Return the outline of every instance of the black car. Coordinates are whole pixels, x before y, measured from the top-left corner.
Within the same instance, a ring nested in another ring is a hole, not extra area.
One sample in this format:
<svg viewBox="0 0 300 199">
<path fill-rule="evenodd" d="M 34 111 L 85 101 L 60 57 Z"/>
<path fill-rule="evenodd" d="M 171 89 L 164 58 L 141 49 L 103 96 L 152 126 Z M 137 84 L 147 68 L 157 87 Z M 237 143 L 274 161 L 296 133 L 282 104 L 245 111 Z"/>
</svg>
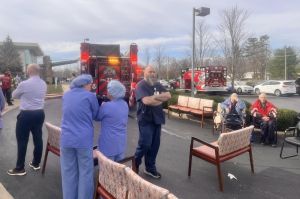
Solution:
<svg viewBox="0 0 300 199">
<path fill-rule="evenodd" d="M 300 95 L 300 77 L 295 80 L 296 88 L 296 93 Z"/>
</svg>

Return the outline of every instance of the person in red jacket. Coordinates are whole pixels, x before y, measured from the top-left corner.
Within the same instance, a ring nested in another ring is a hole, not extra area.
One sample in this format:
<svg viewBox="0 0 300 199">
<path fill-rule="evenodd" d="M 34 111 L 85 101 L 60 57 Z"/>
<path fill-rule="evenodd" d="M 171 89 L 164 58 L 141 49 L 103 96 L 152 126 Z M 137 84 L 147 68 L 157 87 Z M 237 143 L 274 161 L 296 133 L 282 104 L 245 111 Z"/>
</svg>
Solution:
<svg viewBox="0 0 300 199">
<path fill-rule="evenodd" d="M 2 79 L 2 87 L 3 93 L 6 98 L 6 100 L 9 106 L 13 105 L 11 99 L 11 89 L 12 79 L 10 71 L 6 71 L 4 74 L 4 77 Z"/>
<path fill-rule="evenodd" d="M 260 94 L 258 99 L 252 104 L 251 110 L 251 114 L 252 114 L 254 118 L 254 122 L 258 123 L 259 124 L 263 134 L 261 139 L 261 143 L 264 144 L 270 143 L 274 148 L 276 145 L 274 137 L 275 127 L 276 127 L 275 120 L 277 112 L 277 108 L 270 102 L 266 99 L 266 94 L 262 93 L 263 94 Z"/>
</svg>

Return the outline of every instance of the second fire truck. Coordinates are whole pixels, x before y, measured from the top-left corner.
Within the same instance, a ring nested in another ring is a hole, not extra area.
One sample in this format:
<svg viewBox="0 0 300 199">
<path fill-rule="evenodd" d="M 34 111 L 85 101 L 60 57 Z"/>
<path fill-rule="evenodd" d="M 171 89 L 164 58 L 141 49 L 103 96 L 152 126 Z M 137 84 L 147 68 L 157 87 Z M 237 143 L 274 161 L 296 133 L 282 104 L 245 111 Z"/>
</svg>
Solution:
<svg viewBox="0 0 300 199">
<path fill-rule="evenodd" d="M 208 66 L 204 67 L 199 67 L 195 68 L 194 73 L 194 82 L 195 90 L 203 92 L 227 92 L 226 82 L 227 72 L 227 68 L 224 66 Z M 191 69 L 184 69 L 186 70 L 182 70 L 182 74 L 183 86 L 184 89 L 191 89 L 192 78 L 192 73 Z"/>
</svg>

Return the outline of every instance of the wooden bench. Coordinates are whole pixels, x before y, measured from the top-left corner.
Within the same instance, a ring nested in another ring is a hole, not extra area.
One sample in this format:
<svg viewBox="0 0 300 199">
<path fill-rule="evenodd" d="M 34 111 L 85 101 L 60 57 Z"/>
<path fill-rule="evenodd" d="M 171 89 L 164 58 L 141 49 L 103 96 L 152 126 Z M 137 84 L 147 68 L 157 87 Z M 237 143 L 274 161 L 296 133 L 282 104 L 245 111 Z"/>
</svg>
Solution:
<svg viewBox="0 0 300 199">
<path fill-rule="evenodd" d="M 188 172 L 188 176 L 192 175 L 191 174 L 192 156 L 200 158 L 217 166 L 217 171 L 219 182 L 219 187 L 222 192 L 223 190 L 223 183 L 220 164 L 225 161 L 229 160 L 242 154 L 247 152 L 249 153 L 251 169 L 252 173 L 254 173 L 253 159 L 252 154 L 252 150 L 250 142 L 250 137 L 254 127 L 253 125 L 245 128 L 230 132 L 221 134 L 217 141 L 210 143 L 208 143 L 202 140 L 192 137 L 190 146 L 189 163 Z M 194 147 L 194 142 L 196 141 L 204 145 L 198 147 Z"/>
<path fill-rule="evenodd" d="M 178 101 L 176 105 L 169 105 L 168 108 L 168 119 L 170 116 L 170 111 L 177 111 L 179 114 L 180 117 L 182 113 L 183 113 L 195 115 L 200 115 L 201 117 L 200 121 L 201 127 L 203 127 L 204 121 L 204 117 L 209 116 L 213 116 L 213 100 L 197 98 L 185 96 L 180 96 L 182 95 L 178 96 Z"/>
</svg>

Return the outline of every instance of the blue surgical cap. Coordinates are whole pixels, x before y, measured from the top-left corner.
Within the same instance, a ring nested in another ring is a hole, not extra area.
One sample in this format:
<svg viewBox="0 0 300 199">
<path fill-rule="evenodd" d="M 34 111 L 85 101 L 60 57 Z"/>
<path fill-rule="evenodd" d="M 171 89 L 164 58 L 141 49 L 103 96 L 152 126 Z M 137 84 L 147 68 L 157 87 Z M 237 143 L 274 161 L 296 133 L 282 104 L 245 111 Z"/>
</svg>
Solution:
<svg viewBox="0 0 300 199">
<path fill-rule="evenodd" d="M 70 87 L 71 89 L 75 88 L 79 88 L 84 86 L 93 82 L 92 76 L 88 74 L 83 74 L 76 77 L 76 78 L 72 80 Z"/>
<path fill-rule="evenodd" d="M 124 98 L 126 90 L 124 85 L 120 82 L 117 80 L 111 80 L 108 84 L 107 89 L 108 93 L 115 99 Z"/>
</svg>

